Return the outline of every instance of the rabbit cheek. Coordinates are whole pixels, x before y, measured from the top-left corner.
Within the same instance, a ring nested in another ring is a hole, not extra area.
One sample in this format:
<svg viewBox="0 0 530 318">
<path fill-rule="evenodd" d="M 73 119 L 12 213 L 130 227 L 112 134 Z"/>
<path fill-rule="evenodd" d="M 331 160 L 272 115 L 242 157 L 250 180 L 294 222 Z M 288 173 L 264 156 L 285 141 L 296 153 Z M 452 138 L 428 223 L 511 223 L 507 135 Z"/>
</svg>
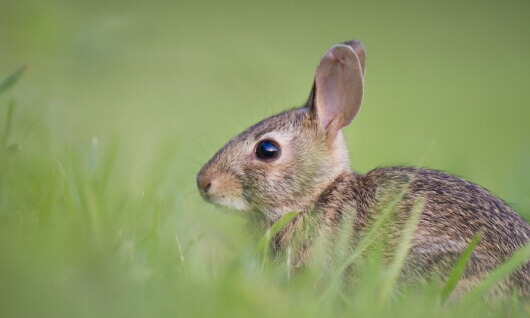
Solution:
<svg viewBox="0 0 530 318">
<path fill-rule="evenodd" d="M 272 163 L 264 163 L 256 161 L 251 165 L 247 166 L 244 172 L 248 180 L 245 181 L 245 195 L 248 201 L 256 209 L 269 214 L 279 210 L 289 210 L 294 206 L 298 206 L 293 202 L 293 191 L 295 191 L 298 174 L 295 167 L 289 157 L 288 152 L 276 162 Z M 283 211 L 286 213 L 291 211 Z"/>
</svg>

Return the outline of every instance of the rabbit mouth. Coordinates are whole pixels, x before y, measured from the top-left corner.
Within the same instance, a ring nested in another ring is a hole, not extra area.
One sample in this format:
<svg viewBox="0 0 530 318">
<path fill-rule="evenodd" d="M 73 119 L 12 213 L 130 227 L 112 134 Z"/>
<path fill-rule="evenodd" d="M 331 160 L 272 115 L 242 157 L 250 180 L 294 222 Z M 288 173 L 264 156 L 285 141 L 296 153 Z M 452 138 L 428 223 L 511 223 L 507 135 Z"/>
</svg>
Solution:
<svg viewBox="0 0 530 318">
<path fill-rule="evenodd" d="M 249 206 L 248 202 L 244 199 L 237 196 L 231 196 L 227 194 L 223 194 L 211 191 L 200 191 L 201 196 L 204 200 L 217 206 L 229 208 L 237 210 L 247 210 Z"/>
<path fill-rule="evenodd" d="M 212 198 L 211 197 L 210 202 L 218 206 L 229 208 L 231 209 L 243 211 L 248 210 L 248 204 L 244 199 L 236 197 L 232 197 L 222 196 L 223 197 Z"/>
</svg>

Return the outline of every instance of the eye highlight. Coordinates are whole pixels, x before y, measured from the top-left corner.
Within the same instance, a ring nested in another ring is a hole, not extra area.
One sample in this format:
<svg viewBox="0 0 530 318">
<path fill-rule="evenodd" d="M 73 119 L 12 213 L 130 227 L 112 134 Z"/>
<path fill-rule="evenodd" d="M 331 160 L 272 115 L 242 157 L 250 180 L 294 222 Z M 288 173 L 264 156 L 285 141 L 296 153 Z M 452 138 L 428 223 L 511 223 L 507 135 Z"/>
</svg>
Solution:
<svg viewBox="0 0 530 318">
<path fill-rule="evenodd" d="M 271 140 L 263 140 L 258 143 L 255 151 L 256 157 L 262 160 L 272 160 L 278 158 L 280 154 L 280 146 L 275 141 Z"/>
</svg>

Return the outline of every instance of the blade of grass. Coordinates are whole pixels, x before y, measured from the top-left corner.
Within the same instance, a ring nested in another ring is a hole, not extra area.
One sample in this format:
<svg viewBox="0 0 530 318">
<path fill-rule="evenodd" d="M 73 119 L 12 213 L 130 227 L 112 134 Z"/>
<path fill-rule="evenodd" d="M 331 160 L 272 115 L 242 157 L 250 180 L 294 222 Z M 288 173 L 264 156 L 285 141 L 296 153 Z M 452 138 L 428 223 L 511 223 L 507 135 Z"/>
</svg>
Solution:
<svg viewBox="0 0 530 318">
<path fill-rule="evenodd" d="M 302 212 L 292 212 L 285 215 L 279 220 L 272 225 L 261 238 L 257 244 L 256 251 L 266 257 L 269 253 L 270 243 L 271 239 L 277 234 L 294 218 Z"/>
<path fill-rule="evenodd" d="M 91 148 L 90 167 L 90 172 L 94 174 L 97 169 L 98 165 L 99 153 L 99 142 L 98 138 L 94 137 L 93 136 L 91 143 Z"/>
<path fill-rule="evenodd" d="M 289 246 L 287 250 L 286 266 L 287 272 L 287 279 L 290 279 L 291 277 L 291 266 L 292 268 L 291 259 L 291 255 L 292 251 L 291 250 L 291 246 Z"/>
<path fill-rule="evenodd" d="M 134 244 L 136 236 L 139 220 L 140 214 L 142 210 L 144 202 L 145 197 L 145 193 L 143 191 L 141 194 L 141 200 L 139 208 L 137 212 L 135 223 L 132 240 L 133 244 Z"/>
<path fill-rule="evenodd" d="M 27 68 L 27 65 L 22 65 L 2 82 L 0 84 L 0 96 L 2 95 L 10 89 L 20 78 Z"/>
<path fill-rule="evenodd" d="M 408 220 L 403 232 L 402 237 L 397 248 L 394 259 L 388 270 L 388 278 L 383 285 L 380 296 L 380 304 L 386 303 L 393 289 L 396 284 L 407 256 L 410 250 L 413 238 L 418 226 L 420 218 L 424 208 L 426 200 L 425 198 L 420 198 L 414 205 L 412 209 Z"/>
<path fill-rule="evenodd" d="M 489 290 L 496 284 L 504 278 L 511 274 L 526 262 L 530 260 L 530 244 L 527 244 L 516 252 L 503 264 L 496 269 L 479 285 L 464 298 L 463 303 L 469 304 L 477 301 Z"/>
<path fill-rule="evenodd" d="M 179 255 L 179 259 L 181 263 L 183 272 L 185 273 L 187 272 L 185 259 L 183 251 L 179 237 L 178 233 L 175 233 L 175 243 L 176 241 L 177 248 Z"/>
<path fill-rule="evenodd" d="M 441 302 L 444 303 L 448 298 L 451 294 L 454 289 L 457 285 L 463 274 L 466 266 L 474 250 L 480 241 L 483 235 L 483 232 L 478 232 L 473 239 L 469 245 L 459 259 L 452 271 L 447 282 L 441 291 Z"/>
<path fill-rule="evenodd" d="M 12 128 L 12 120 L 15 108 L 16 108 L 16 104 L 15 100 L 11 100 L 9 103 L 6 119 L 4 129 L 4 131 L 0 145 L 2 148 L 6 148 Z"/>
</svg>

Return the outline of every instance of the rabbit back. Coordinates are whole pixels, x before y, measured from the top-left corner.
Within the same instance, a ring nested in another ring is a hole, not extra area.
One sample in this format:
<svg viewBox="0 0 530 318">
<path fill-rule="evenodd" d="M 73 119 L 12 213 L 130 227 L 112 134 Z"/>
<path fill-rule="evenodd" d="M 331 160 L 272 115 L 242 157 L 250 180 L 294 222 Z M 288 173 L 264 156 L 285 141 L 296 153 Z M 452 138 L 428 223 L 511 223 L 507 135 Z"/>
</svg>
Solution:
<svg viewBox="0 0 530 318">
<path fill-rule="evenodd" d="M 402 236 L 402 232 L 413 209 L 421 201 L 425 202 L 420 218 L 402 274 L 403 280 L 408 281 L 426 280 L 435 276 L 445 280 L 466 248 L 467 248 L 477 233 L 482 232 L 483 236 L 473 253 L 457 290 L 461 292 L 472 288 L 485 278 L 490 272 L 508 259 L 511 255 L 530 241 L 530 227 L 526 221 L 508 205 L 485 189 L 473 183 L 440 171 L 403 167 L 378 168 L 363 176 L 352 173 L 340 176 L 335 183 L 322 197 L 318 205 L 322 214 L 323 222 L 329 229 L 338 228 L 344 217 L 344 213 L 355 213 L 353 233 L 353 246 L 364 236 L 385 208 L 395 204 L 392 208 L 394 214 L 384 236 L 386 241 L 385 258 L 390 261 Z M 530 263 L 527 263 L 496 287 L 504 293 L 510 293 L 515 286 L 520 294 L 530 296 Z"/>
</svg>

